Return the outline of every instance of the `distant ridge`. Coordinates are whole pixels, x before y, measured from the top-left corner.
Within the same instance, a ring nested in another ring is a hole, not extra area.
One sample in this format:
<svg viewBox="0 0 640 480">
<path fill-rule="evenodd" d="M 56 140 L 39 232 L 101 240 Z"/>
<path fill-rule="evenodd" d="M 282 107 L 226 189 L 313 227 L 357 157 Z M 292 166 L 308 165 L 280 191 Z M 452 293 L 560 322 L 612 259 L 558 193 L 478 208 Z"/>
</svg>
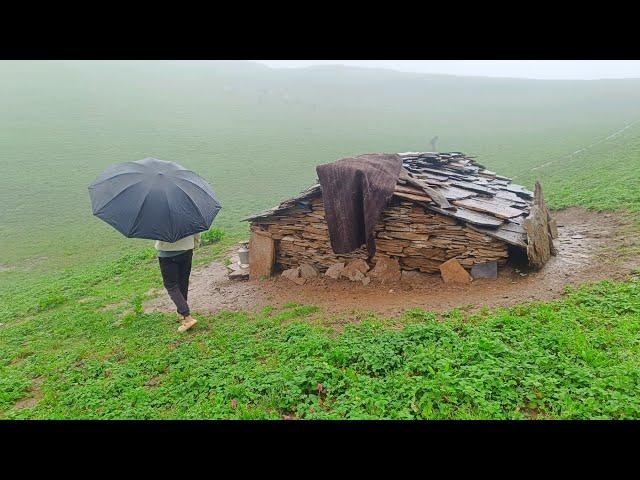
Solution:
<svg viewBox="0 0 640 480">
<path fill-rule="evenodd" d="M 636 82 L 640 83 L 640 78 L 612 78 L 590 79 L 550 79 L 528 78 L 508 76 L 467 75 L 448 73 L 411 72 L 389 68 L 335 64 L 310 65 L 298 67 L 273 66 L 261 63 L 257 61 L 250 61 L 249 63 L 262 66 L 274 70 L 296 72 L 303 71 L 312 72 L 316 71 L 321 72 L 358 73 L 375 73 L 383 75 L 396 75 L 414 77 L 430 77 L 448 79 L 467 79 L 482 80 L 534 82 L 556 82 L 560 83 L 575 82 Z"/>
</svg>

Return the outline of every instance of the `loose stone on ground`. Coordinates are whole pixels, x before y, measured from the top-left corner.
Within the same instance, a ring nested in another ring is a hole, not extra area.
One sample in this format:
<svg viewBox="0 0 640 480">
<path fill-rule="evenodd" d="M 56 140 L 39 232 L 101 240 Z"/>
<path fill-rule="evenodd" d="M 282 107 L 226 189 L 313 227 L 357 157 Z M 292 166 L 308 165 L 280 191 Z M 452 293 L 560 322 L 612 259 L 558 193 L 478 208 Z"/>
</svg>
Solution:
<svg viewBox="0 0 640 480">
<path fill-rule="evenodd" d="M 445 283 L 451 283 L 470 284 L 472 280 L 472 277 L 456 259 L 451 259 L 441 265 L 440 264 L 440 269 L 442 278 Z"/>
</svg>

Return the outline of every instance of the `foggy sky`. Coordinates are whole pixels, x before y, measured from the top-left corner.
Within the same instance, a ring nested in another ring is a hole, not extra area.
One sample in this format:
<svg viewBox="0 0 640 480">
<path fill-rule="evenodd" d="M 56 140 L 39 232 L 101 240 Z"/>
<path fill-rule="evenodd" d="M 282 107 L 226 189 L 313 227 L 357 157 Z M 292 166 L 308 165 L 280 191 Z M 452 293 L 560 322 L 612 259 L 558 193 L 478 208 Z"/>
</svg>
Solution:
<svg viewBox="0 0 640 480">
<path fill-rule="evenodd" d="M 254 60 L 260 63 L 279 68 L 297 68 L 318 65 L 342 65 L 391 69 L 406 72 L 445 74 L 468 76 L 503 77 L 541 79 L 583 79 L 640 78 L 640 61 L 635 60 L 486 60 Z"/>
</svg>

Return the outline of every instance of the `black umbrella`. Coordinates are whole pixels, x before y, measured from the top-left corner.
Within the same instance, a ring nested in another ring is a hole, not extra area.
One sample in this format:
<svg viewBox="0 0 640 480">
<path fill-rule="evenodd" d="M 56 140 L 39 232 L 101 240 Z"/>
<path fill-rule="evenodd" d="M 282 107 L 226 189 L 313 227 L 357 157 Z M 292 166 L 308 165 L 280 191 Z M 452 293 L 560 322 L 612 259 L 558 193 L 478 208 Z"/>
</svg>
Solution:
<svg viewBox="0 0 640 480">
<path fill-rule="evenodd" d="M 151 158 L 114 165 L 107 168 L 89 187 L 93 214 L 105 221 L 127 237 L 149 239 L 174 242 L 189 235 L 205 231 L 209 228 L 221 207 L 211 187 L 198 175 L 175 163 Z"/>
</svg>

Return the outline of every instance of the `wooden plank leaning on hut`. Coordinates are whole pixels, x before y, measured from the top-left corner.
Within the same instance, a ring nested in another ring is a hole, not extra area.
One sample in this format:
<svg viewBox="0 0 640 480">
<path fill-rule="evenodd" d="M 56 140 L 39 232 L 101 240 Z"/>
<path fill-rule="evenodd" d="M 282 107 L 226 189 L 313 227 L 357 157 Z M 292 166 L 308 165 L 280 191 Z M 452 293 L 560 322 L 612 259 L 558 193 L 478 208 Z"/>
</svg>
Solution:
<svg viewBox="0 0 640 480">
<path fill-rule="evenodd" d="M 475 197 L 478 195 L 471 191 L 456 187 L 447 185 L 443 185 L 437 189 L 444 195 L 446 199 L 450 201 L 454 200 L 458 200 Z"/>
<path fill-rule="evenodd" d="M 524 234 L 514 232 L 500 227 L 493 229 L 470 224 L 468 228 L 476 230 L 497 239 L 521 248 L 527 248 L 526 235 Z"/>
<path fill-rule="evenodd" d="M 522 215 L 522 211 L 505 205 L 501 203 L 496 202 L 481 200 L 477 198 L 472 198 L 468 199 L 452 201 L 454 205 L 467 208 L 473 210 L 489 213 L 499 218 L 506 219 Z"/>
<path fill-rule="evenodd" d="M 494 196 L 496 192 L 492 190 L 477 183 L 472 182 L 458 181 L 453 181 L 450 183 L 454 186 L 462 188 L 466 190 L 470 190 L 474 192 L 481 193 L 490 196 Z"/>
<path fill-rule="evenodd" d="M 438 192 L 437 190 L 426 185 L 425 183 L 413 178 L 409 172 L 403 167 L 400 172 L 399 178 L 405 181 L 409 184 L 418 188 L 422 189 L 431 199 L 434 202 L 441 208 L 448 209 L 455 209 L 455 207 L 449 203 L 442 193 Z"/>
<path fill-rule="evenodd" d="M 431 201 L 431 198 L 423 194 L 424 195 L 418 195 L 411 193 L 407 193 L 400 191 L 396 190 L 395 192 L 394 190 L 394 196 L 418 202 L 427 203 Z"/>
<path fill-rule="evenodd" d="M 492 228 L 496 228 L 503 224 L 502 220 L 486 214 L 459 207 L 454 211 L 441 209 L 432 205 L 428 205 L 426 208 L 441 214 L 455 218 L 474 225 Z"/>
</svg>

